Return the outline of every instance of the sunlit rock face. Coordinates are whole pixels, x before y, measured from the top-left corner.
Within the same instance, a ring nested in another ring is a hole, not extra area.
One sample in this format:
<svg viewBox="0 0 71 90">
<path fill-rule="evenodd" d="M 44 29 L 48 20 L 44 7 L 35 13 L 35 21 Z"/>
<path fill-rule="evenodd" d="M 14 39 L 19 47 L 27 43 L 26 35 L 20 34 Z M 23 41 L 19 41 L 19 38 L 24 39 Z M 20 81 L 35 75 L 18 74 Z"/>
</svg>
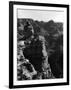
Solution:
<svg viewBox="0 0 71 90">
<path fill-rule="evenodd" d="M 17 71 L 18 71 L 17 75 L 17 79 L 20 80 L 25 80 L 42 79 L 47 79 L 58 78 L 62 78 L 63 76 L 63 40 L 62 42 L 63 38 L 62 23 L 55 23 L 52 21 L 47 22 L 45 23 L 46 22 L 41 22 L 35 21 L 31 19 L 18 19 L 17 29 L 18 27 L 17 36 Z"/>
</svg>

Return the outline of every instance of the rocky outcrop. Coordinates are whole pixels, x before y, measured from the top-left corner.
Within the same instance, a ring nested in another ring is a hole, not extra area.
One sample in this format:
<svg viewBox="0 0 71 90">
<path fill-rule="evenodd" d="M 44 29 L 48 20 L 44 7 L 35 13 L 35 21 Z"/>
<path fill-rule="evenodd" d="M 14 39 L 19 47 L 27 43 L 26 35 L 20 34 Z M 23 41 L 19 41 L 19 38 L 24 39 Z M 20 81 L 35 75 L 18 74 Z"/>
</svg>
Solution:
<svg viewBox="0 0 71 90">
<path fill-rule="evenodd" d="M 63 59 L 59 59 L 58 58 L 58 62 L 57 59 L 58 57 L 60 58 L 61 58 L 63 48 L 61 47 L 63 47 L 62 42 L 63 44 L 62 40 L 63 40 L 62 34 L 63 36 L 62 32 L 63 32 L 62 26 L 62 22 L 61 24 L 59 23 L 55 23 L 52 21 L 47 22 L 45 23 L 46 22 L 41 22 L 35 21 L 31 19 L 18 19 L 18 23 L 17 28 L 18 28 L 17 35 L 17 43 L 18 41 L 17 46 L 17 79 L 20 80 L 26 80 L 30 79 L 28 80 L 37 79 L 46 79 L 59 78 L 63 77 L 63 65 L 62 63 Z M 60 62 L 60 64 L 57 63 Z M 53 56 L 58 56 L 56 57 Z M 59 51 L 60 53 L 58 53 Z M 60 54 L 60 56 L 58 55 Z M 58 72 L 58 76 L 57 74 Z"/>
</svg>

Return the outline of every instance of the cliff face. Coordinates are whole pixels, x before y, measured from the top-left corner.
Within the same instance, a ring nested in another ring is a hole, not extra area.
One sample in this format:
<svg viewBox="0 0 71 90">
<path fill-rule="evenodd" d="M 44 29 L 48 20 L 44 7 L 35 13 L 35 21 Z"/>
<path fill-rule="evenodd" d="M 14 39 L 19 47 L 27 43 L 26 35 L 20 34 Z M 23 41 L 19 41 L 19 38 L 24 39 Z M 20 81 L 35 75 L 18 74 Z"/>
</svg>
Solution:
<svg viewBox="0 0 71 90">
<path fill-rule="evenodd" d="M 18 20 L 17 27 L 17 43 L 18 41 L 17 48 L 18 53 L 17 56 L 18 66 L 18 70 L 17 77 L 18 75 L 18 80 L 36 79 L 40 79 L 57 78 L 62 78 L 63 76 L 63 24 L 61 23 L 57 23 L 51 20 L 52 21 L 46 22 L 41 21 L 39 22 L 40 21 L 35 21 L 31 19 L 27 19 L 28 18 L 24 19 L 18 19 L 17 22 Z"/>
</svg>

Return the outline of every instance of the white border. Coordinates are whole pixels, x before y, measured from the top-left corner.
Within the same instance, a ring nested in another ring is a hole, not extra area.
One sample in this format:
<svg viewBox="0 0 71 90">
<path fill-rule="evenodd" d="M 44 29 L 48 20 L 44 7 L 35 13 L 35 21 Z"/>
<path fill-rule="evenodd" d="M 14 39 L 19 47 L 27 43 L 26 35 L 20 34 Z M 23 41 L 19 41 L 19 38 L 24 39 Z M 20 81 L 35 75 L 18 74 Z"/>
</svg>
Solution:
<svg viewBox="0 0 71 90">
<path fill-rule="evenodd" d="M 13 81 L 14 85 L 24 85 L 37 84 L 41 84 L 45 83 L 43 84 L 48 83 L 46 84 L 51 83 L 57 83 L 66 82 L 67 80 L 67 17 L 66 19 L 67 15 L 66 17 L 67 13 L 67 9 L 66 8 L 62 8 L 58 7 L 60 8 L 56 7 L 49 7 L 35 6 L 20 5 L 15 5 L 13 6 L 14 10 L 14 14 L 13 17 L 14 15 L 13 22 L 13 27 L 14 25 L 13 29 L 14 35 L 14 39 L 13 40 L 14 44 L 13 47 L 14 45 L 13 52 L 13 57 L 14 55 L 13 59 L 13 63 L 14 67 L 13 72 L 13 78 L 14 76 Z M 18 8 L 23 9 L 34 9 L 49 10 L 59 10 L 64 11 L 64 18 L 63 33 L 63 41 L 64 47 L 63 48 L 64 52 L 63 50 L 64 54 L 63 52 L 64 57 L 63 62 L 63 67 L 64 65 L 63 69 L 64 73 L 63 71 L 64 78 L 60 79 L 53 79 L 39 80 L 27 80 L 23 81 L 25 80 L 21 81 L 18 81 L 17 78 L 17 10 Z"/>
</svg>

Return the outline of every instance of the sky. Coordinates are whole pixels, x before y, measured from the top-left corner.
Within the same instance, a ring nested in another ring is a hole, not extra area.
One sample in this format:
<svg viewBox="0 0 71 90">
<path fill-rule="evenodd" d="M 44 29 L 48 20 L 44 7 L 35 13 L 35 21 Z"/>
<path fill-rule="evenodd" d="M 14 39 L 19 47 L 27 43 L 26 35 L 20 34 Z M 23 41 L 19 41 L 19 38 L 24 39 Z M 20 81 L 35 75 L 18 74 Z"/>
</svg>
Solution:
<svg viewBox="0 0 71 90">
<path fill-rule="evenodd" d="M 54 20 L 56 22 L 64 22 L 64 12 L 62 11 L 56 11 L 48 10 L 44 11 L 42 10 L 38 10 L 28 9 L 30 10 L 26 9 L 19 9 L 17 10 L 18 18 L 30 18 L 35 20 L 48 22 L 50 20 Z"/>
</svg>

